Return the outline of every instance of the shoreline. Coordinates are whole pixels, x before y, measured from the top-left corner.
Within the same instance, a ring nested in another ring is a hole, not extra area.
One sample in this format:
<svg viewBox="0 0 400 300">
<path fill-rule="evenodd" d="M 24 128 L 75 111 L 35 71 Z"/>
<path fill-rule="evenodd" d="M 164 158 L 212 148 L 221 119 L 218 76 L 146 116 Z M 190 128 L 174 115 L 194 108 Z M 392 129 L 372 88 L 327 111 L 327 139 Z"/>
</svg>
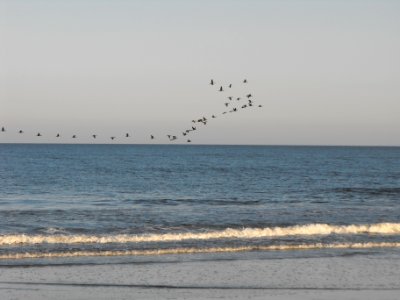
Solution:
<svg viewBox="0 0 400 300">
<path fill-rule="evenodd" d="M 210 260 L 192 260 L 200 257 L 207 258 L 209 255 L 188 255 L 187 260 L 183 257 L 168 262 L 156 261 L 145 263 L 94 265 L 61 265 L 0 267 L 0 299 L 22 298 L 37 299 L 125 299 L 129 298 L 150 299 L 161 299 L 165 298 L 182 299 L 249 298 L 254 299 L 308 299 L 314 297 L 321 299 L 396 299 L 400 290 L 400 255 L 360 255 L 341 257 L 279 258 L 262 259 L 249 257 L 243 252 L 242 259 Z"/>
</svg>

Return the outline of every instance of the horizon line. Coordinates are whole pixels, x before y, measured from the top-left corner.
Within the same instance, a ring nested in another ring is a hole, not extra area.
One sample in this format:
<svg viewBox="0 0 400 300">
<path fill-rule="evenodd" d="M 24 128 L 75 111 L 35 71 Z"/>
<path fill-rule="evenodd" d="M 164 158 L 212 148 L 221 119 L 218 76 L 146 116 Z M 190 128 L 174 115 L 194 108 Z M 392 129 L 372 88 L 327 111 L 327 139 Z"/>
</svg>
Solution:
<svg viewBox="0 0 400 300">
<path fill-rule="evenodd" d="M 34 142 L 0 142 L 0 145 L 95 145 L 103 145 L 126 146 L 188 146 L 248 146 L 271 147 L 348 147 L 381 148 L 400 148 L 400 145 L 361 145 L 339 144 L 325 144 L 327 145 L 319 144 L 211 144 L 203 143 L 205 144 L 189 143 L 64 143 L 60 142 L 60 143 L 47 142 L 42 143 Z"/>
</svg>

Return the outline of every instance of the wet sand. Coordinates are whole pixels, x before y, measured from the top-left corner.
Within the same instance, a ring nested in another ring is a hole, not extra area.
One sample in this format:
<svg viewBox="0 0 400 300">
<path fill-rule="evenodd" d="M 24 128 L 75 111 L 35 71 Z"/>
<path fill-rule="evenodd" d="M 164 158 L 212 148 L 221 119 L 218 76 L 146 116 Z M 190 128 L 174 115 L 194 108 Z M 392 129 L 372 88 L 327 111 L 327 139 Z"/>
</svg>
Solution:
<svg viewBox="0 0 400 300">
<path fill-rule="evenodd" d="M 155 299 L 315 299 L 397 299 L 400 292 L 400 256 L 378 256 L 361 255 L 359 256 L 310 258 L 256 259 L 183 261 L 95 265 L 26 266 L 0 267 L 0 299 Z"/>
</svg>

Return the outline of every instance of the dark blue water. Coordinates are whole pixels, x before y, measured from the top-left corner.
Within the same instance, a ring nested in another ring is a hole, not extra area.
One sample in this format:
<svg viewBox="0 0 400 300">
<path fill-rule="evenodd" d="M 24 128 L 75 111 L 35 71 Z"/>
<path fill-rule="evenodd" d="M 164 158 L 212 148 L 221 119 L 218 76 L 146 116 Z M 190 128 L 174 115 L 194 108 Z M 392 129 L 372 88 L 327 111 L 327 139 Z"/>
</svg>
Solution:
<svg viewBox="0 0 400 300">
<path fill-rule="evenodd" d="M 370 147 L 324 147 L 149 145 L 60 145 L 0 144 L 0 235 L 4 237 L 0 247 L 0 253 L 69 251 L 76 250 L 166 249 L 184 247 L 235 247 L 253 245 L 276 245 L 285 244 L 361 242 L 400 242 L 399 234 L 387 234 L 386 229 L 377 234 L 365 233 L 328 234 L 264 236 L 248 238 L 233 237 L 202 239 L 196 238 L 163 242 L 158 241 L 109 243 L 60 243 L 9 241 L 9 236 L 55 236 L 59 235 L 109 237 L 120 235 L 141 236 L 150 234 L 161 235 L 168 233 L 203 233 L 223 231 L 229 228 L 240 230 L 247 228 L 285 228 L 297 225 L 305 226 L 317 223 L 342 226 L 388 223 L 400 224 L 400 148 Z"/>
</svg>

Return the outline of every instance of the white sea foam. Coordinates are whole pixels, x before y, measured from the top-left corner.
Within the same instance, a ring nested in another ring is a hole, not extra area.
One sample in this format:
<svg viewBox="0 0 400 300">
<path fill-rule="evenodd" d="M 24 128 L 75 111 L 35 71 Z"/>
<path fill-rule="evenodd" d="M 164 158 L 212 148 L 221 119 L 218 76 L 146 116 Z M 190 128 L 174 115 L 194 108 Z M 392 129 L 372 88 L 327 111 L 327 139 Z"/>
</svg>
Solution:
<svg viewBox="0 0 400 300">
<path fill-rule="evenodd" d="M 382 243 L 351 243 L 329 244 L 318 243 L 312 244 L 282 245 L 256 246 L 228 247 L 196 248 L 176 248 L 166 249 L 144 250 L 129 250 L 123 251 L 119 250 L 111 251 L 106 250 L 102 251 L 86 251 L 82 250 L 63 252 L 48 252 L 44 253 L 38 252 L 12 253 L 0 255 L 0 260 L 15 259 L 44 258 L 80 257 L 101 256 L 145 256 L 175 254 L 215 253 L 243 252 L 246 251 L 279 251 L 302 250 L 325 249 L 360 249 L 383 248 L 400 248 L 400 243 L 380 242 Z"/>
<path fill-rule="evenodd" d="M 175 242 L 189 240 L 237 239 L 246 239 L 276 237 L 295 236 L 311 236 L 337 234 L 343 235 L 362 234 L 371 234 L 396 235 L 400 234 L 400 223 L 376 223 L 378 224 L 355 225 L 343 225 L 343 226 L 323 224 L 317 224 L 299 225 L 287 227 L 256 228 L 228 229 L 219 231 L 174 233 L 131 235 L 126 234 L 112 235 L 67 235 L 63 234 L 45 235 L 34 235 L 18 234 L 4 235 L 0 236 L 0 245 L 27 244 L 94 244 L 117 243 L 133 243 L 156 242 Z"/>
</svg>

